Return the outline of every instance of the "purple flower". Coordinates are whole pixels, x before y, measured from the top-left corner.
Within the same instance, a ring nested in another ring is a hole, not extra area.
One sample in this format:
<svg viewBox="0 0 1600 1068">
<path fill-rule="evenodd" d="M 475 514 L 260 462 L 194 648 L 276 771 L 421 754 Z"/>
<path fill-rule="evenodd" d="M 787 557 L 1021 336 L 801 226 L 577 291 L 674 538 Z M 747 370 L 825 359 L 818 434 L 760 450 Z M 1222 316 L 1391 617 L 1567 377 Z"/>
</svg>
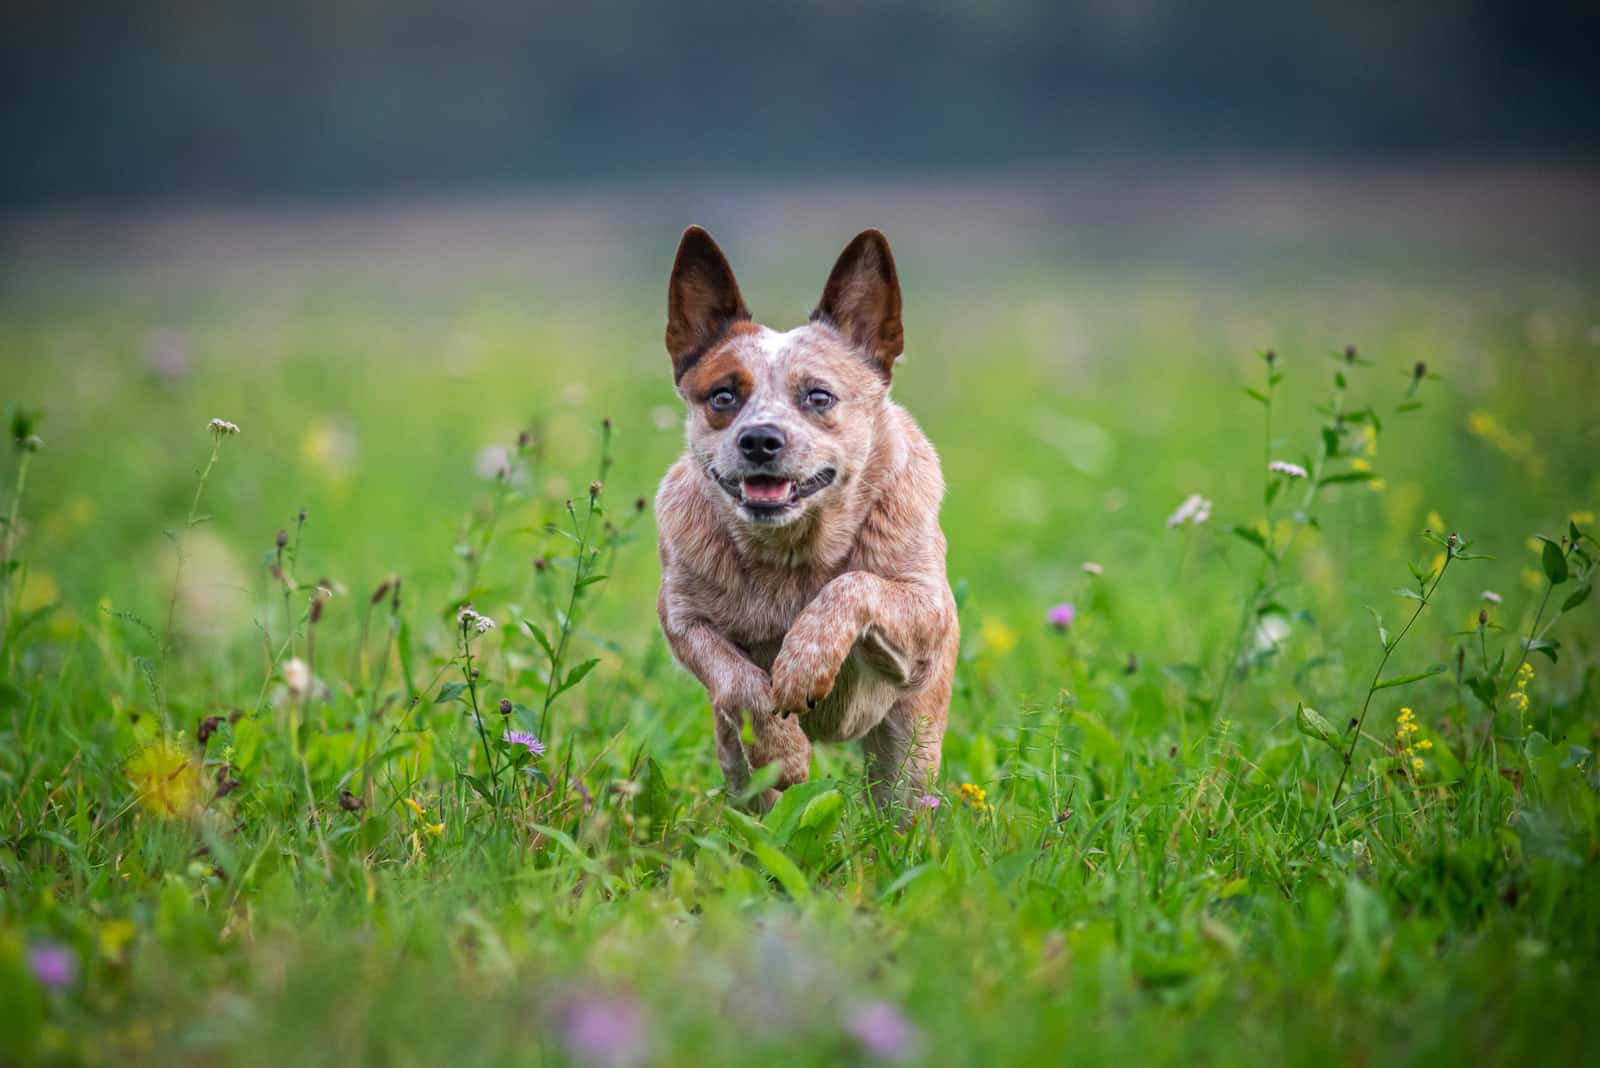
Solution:
<svg viewBox="0 0 1600 1068">
<path fill-rule="evenodd" d="M 44 988 L 56 990 L 63 989 L 71 985 L 75 979 L 77 971 L 76 957 L 71 950 L 56 943 L 40 942 L 31 947 L 28 954 L 29 967 L 35 978 Z"/>
<path fill-rule="evenodd" d="M 847 1030 L 861 1045 L 865 1053 L 876 1059 L 891 1062 L 905 1062 L 915 1058 L 920 1041 L 918 1031 L 898 1007 L 887 1001 L 878 1000 L 867 1002 L 854 1010 L 847 1021 Z"/>
<path fill-rule="evenodd" d="M 937 795 L 929 793 L 919 796 L 914 803 L 915 807 L 932 811 L 938 809 L 941 804 L 941 800 Z"/>
<path fill-rule="evenodd" d="M 525 747 L 534 759 L 546 753 L 546 746 L 531 732 L 515 729 L 507 729 L 502 736 L 502 741 L 511 745 L 519 745 Z"/>
<path fill-rule="evenodd" d="M 1075 606 L 1070 603 L 1060 603 L 1050 608 L 1047 613 L 1047 622 L 1057 630 L 1066 631 L 1072 626 L 1075 619 L 1076 611 Z"/>
<path fill-rule="evenodd" d="M 571 1001 L 566 1007 L 563 1020 L 563 1033 L 566 1045 L 577 1058 L 613 1068 L 624 1068 L 641 1063 L 647 1054 L 646 1029 L 643 1009 L 630 997 L 597 997 Z"/>
</svg>

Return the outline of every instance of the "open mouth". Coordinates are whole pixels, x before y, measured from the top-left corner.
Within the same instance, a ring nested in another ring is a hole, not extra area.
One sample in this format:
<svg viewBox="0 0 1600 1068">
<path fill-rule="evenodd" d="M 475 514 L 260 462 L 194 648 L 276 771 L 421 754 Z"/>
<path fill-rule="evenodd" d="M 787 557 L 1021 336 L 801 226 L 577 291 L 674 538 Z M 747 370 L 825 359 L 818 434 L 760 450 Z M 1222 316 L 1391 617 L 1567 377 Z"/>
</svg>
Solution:
<svg viewBox="0 0 1600 1068">
<path fill-rule="evenodd" d="M 729 479 L 719 480 L 725 490 L 738 499 L 741 505 L 754 516 L 763 518 L 777 516 L 796 506 L 801 500 L 818 492 L 833 482 L 837 471 L 829 466 L 806 479 L 798 481 L 779 475 L 754 474 L 735 480 Z"/>
</svg>

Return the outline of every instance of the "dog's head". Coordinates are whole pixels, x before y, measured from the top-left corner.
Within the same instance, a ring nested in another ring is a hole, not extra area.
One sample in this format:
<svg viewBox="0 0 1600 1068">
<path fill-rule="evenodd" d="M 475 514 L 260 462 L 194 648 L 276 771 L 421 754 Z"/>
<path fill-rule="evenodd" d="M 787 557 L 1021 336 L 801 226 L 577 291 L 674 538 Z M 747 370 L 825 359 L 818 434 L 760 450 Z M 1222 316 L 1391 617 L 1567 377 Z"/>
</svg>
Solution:
<svg viewBox="0 0 1600 1068">
<path fill-rule="evenodd" d="M 690 226 L 681 239 L 669 282 L 666 340 L 677 388 L 689 409 L 688 447 L 725 513 L 742 523 L 772 527 L 789 525 L 841 493 L 858 476 L 871 451 L 877 425 L 886 404 L 893 363 L 903 349 L 900 293 L 891 251 L 882 232 L 867 229 L 840 254 L 808 323 L 783 333 L 753 322 L 725 256 L 706 230 Z"/>
</svg>

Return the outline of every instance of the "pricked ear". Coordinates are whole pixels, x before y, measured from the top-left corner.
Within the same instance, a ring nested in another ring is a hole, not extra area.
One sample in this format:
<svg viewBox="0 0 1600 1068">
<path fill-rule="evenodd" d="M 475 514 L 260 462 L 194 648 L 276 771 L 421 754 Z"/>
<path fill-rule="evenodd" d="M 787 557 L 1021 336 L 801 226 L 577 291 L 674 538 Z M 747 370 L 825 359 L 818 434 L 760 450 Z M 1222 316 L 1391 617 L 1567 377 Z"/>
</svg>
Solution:
<svg viewBox="0 0 1600 1068">
<path fill-rule="evenodd" d="M 887 381 L 891 376 L 894 361 L 903 353 L 904 340 L 901 319 L 901 298 L 895 265 L 886 237 L 878 229 L 868 229 L 857 235 L 842 252 L 832 270 L 812 319 L 826 321 L 862 352 Z"/>
<path fill-rule="evenodd" d="M 699 226 L 690 226 L 684 231 L 678 247 L 669 282 L 667 327 L 665 333 L 665 345 L 672 359 L 675 383 L 702 356 L 723 337 L 734 322 L 751 319 L 727 259 L 709 233 Z"/>
</svg>

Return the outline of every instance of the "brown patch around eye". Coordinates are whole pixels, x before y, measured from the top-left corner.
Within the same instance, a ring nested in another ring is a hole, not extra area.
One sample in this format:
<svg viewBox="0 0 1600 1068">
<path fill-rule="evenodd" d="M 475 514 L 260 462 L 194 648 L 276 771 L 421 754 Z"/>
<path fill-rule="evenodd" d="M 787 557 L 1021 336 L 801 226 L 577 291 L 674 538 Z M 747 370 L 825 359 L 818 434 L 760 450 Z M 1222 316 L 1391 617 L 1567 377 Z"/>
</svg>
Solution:
<svg viewBox="0 0 1600 1068">
<path fill-rule="evenodd" d="M 712 396 L 720 390 L 729 389 L 743 402 L 748 398 L 753 388 L 753 379 L 743 363 L 731 348 L 724 344 L 711 351 L 691 368 L 680 383 L 680 391 L 690 403 L 702 407 L 710 426 L 719 430 L 727 427 L 738 414 L 739 405 L 722 411 L 713 408 L 710 403 Z"/>
</svg>

